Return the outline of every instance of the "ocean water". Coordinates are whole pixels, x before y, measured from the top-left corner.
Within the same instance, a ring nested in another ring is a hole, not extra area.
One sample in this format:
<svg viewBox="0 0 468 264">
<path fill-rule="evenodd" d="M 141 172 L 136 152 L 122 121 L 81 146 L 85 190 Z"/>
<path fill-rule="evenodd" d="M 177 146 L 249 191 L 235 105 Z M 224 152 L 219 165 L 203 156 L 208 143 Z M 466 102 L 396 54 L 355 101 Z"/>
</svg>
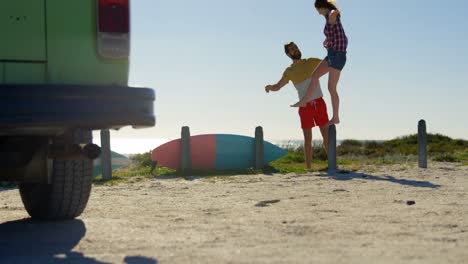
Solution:
<svg viewBox="0 0 468 264">
<path fill-rule="evenodd" d="M 134 154 L 145 153 L 151 151 L 157 147 L 171 140 L 162 138 L 138 138 L 140 139 L 132 138 L 112 138 L 112 136 L 110 140 L 111 146 L 111 150 L 118 153 L 128 156 L 130 154 Z M 100 139 L 100 137 L 93 138 L 93 143 L 94 143 L 100 146 L 101 144 Z"/>
<path fill-rule="evenodd" d="M 132 138 L 111 138 L 111 150 L 118 153 L 125 155 L 143 153 L 149 152 L 161 145 L 170 141 L 172 139 L 160 138 L 138 138 L 140 139 Z M 303 139 L 277 140 L 266 140 L 282 148 L 297 148 L 303 146 Z M 318 146 L 322 145 L 323 140 L 313 140 L 313 145 Z M 92 139 L 94 144 L 100 145 L 100 139 L 101 138 L 97 137 Z M 341 144 L 342 140 L 337 140 L 337 145 Z M 370 140 L 359 140 L 363 142 Z"/>
</svg>

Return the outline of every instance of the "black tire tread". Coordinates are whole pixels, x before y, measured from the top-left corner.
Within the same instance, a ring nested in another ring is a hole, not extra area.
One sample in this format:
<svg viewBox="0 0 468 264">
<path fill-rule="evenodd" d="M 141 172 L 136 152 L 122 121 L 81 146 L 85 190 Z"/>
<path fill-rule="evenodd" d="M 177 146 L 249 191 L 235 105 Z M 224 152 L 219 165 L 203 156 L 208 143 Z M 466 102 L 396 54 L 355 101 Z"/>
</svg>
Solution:
<svg viewBox="0 0 468 264">
<path fill-rule="evenodd" d="M 90 195 L 92 183 L 92 160 L 53 160 L 53 173 L 52 184 L 37 184 L 25 183 L 19 185 L 20 192 L 23 203 L 26 209 L 32 218 L 52 220 L 71 219 L 80 215 L 84 211 Z M 74 130 L 73 135 L 75 143 L 92 143 L 92 138 L 91 131 L 83 130 Z"/>
</svg>

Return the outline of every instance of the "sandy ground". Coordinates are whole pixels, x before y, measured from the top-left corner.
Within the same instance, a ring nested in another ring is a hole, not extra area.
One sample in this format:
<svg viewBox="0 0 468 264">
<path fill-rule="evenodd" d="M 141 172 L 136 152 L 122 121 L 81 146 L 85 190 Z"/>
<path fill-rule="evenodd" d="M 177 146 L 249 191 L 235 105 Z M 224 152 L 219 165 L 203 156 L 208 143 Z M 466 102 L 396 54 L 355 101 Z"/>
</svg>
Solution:
<svg viewBox="0 0 468 264">
<path fill-rule="evenodd" d="M 316 173 L 305 175 L 245 175 L 217 178 L 203 178 L 194 176 L 187 180 L 162 176 L 154 179 L 115 186 L 95 186 L 86 211 L 78 220 L 57 223 L 31 222 L 24 210 L 17 190 L 0 190 L 0 263 L 279 263 L 468 263 L 468 167 L 445 163 L 431 163 L 429 169 L 423 170 L 406 165 L 367 168 L 356 173 L 338 174 L 333 176 Z"/>
</svg>

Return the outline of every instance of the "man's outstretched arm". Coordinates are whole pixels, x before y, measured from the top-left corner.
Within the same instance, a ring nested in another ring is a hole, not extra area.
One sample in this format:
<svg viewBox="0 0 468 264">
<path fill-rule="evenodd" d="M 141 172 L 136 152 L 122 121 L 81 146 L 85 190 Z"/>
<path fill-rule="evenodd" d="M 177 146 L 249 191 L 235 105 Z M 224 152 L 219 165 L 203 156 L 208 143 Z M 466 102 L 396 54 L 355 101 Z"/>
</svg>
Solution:
<svg viewBox="0 0 468 264">
<path fill-rule="evenodd" d="M 278 91 L 285 86 L 288 82 L 288 80 L 283 77 L 279 82 L 273 85 L 267 85 L 265 88 L 265 90 L 268 94 L 270 91 L 274 91 L 274 92 Z"/>
</svg>

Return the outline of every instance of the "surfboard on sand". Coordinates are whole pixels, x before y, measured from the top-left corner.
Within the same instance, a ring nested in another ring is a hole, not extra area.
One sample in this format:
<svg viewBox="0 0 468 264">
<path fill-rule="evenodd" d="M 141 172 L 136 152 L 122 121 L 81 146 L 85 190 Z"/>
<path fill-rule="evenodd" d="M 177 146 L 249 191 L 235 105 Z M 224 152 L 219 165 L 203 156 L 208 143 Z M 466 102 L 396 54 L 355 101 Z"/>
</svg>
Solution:
<svg viewBox="0 0 468 264">
<path fill-rule="evenodd" d="M 111 151 L 111 160 L 112 170 L 115 170 L 128 165 L 131 163 L 131 160 L 125 156 L 121 154 Z M 100 175 L 102 175 L 101 156 L 98 157 L 98 158 L 93 161 L 93 169 L 92 173 L 93 177 Z"/>
<path fill-rule="evenodd" d="M 208 134 L 204 135 L 190 136 L 190 144 L 192 169 L 196 170 L 217 169 L 221 170 L 230 169 L 239 169 L 253 167 L 255 158 L 255 139 L 251 137 L 238 135 L 224 134 Z M 157 165 L 177 170 L 180 168 L 181 150 L 181 140 L 177 139 L 166 143 L 156 148 L 152 152 L 152 160 L 157 162 Z M 269 142 L 264 141 L 264 165 L 286 155 L 287 151 Z"/>
</svg>

